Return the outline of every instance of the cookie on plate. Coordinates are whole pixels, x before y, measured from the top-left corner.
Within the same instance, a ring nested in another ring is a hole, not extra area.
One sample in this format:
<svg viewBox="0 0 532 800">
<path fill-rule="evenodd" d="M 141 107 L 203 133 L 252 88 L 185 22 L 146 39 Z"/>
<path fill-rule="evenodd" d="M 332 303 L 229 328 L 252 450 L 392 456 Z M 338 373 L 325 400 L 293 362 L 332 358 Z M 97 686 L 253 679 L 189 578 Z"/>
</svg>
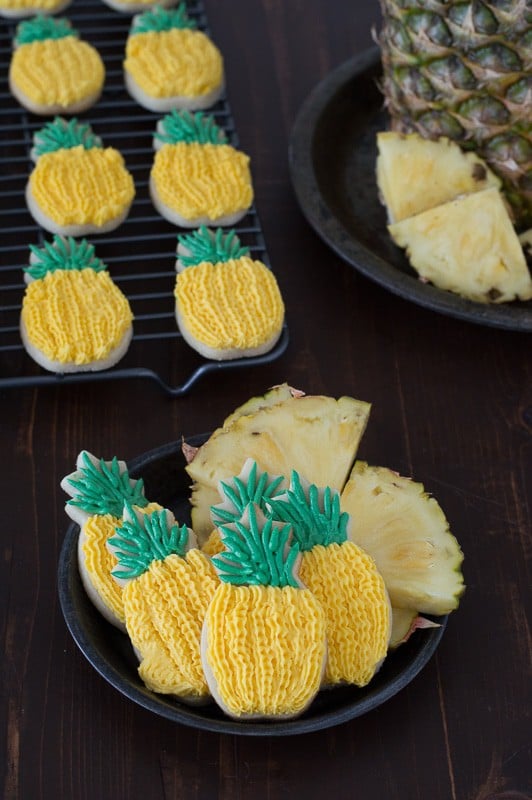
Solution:
<svg viewBox="0 0 532 800">
<path fill-rule="evenodd" d="M 207 359 L 222 360 L 256 356 L 268 352 L 277 342 L 281 333 L 284 319 L 284 304 L 275 276 L 262 262 L 251 258 L 249 248 L 242 246 L 233 229 L 227 232 L 220 228 L 214 231 L 203 227 L 192 233 L 178 236 L 177 265 L 178 272 L 175 289 L 177 323 L 185 341 Z"/>
<path fill-rule="evenodd" d="M 41 249 L 30 245 L 32 254 L 29 267 L 25 271 L 27 286 L 22 303 L 20 330 L 24 346 L 30 357 L 46 370 L 58 373 L 97 371 L 109 368 L 118 362 L 127 352 L 133 332 L 132 323 L 133 317 L 128 300 L 112 280 L 103 262 L 94 256 L 94 247 L 84 240 L 64 239 L 56 235 L 51 243 L 45 243 Z"/>
<path fill-rule="evenodd" d="M 196 110 L 210 108 L 220 97 L 224 88 L 224 72 L 222 55 L 219 50 L 205 33 L 197 29 L 196 22 L 187 16 L 185 4 L 181 2 L 178 8 L 167 10 L 160 6 L 136 16 L 133 20 L 126 44 L 126 57 L 124 63 L 125 86 L 131 96 L 143 107 L 156 112 L 166 112 L 172 109 L 183 109 Z"/>
<path fill-rule="evenodd" d="M 253 201 L 253 190 L 248 156 L 228 143 L 226 135 L 211 116 L 207 116 L 201 111 L 194 112 L 173 110 L 158 122 L 154 138 L 155 156 L 150 175 L 150 194 L 155 208 L 163 217 L 176 226 L 187 228 L 194 228 L 204 225 L 230 226 L 236 224 L 248 211 Z"/>
<path fill-rule="evenodd" d="M 98 101 L 105 81 L 105 67 L 97 50 L 90 44 L 80 38 L 78 33 L 64 17 L 56 19 L 41 14 L 18 24 L 14 43 L 14 49 L 9 68 L 9 84 L 11 93 L 23 107 L 37 115 L 76 114 L 88 109 Z"/>
<path fill-rule="evenodd" d="M 126 219 L 135 195 L 133 178 L 126 168 L 123 157 L 118 150 L 110 147 L 104 148 L 101 139 L 95 135 L 89 125 L 80 123 L 74 118 L 68 121 L 57 117 L 35 134 L 31 156 L 36 163 L 26 187 L 26 202 L 29 210 L 36 222 L 51 233 L 77 237 L 108 232 L 114 230 Z"/>
</svg>

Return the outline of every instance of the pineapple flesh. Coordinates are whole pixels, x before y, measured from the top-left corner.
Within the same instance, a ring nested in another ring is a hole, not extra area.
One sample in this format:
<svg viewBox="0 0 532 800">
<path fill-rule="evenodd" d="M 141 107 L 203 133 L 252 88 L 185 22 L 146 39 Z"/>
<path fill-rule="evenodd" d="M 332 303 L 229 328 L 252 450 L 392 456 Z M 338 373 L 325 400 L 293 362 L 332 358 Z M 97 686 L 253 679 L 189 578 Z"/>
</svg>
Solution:
<svg viewBox="0 0 532 800">
<path fill-rule="evenodd" d="M 531 32 L 528 0 L 486 0 L 479 2 L 464 0 L 381 0 L 382 24 L 379 38 L 383 70 L 382 87 L 393 130 L 404 133 L 417 132 L 425 138 L 436 139 L 443 136 L 459 142 L 462 147 L 476 151 L 503 181 L 505 194 L 511 205 L 519 229 L 532 223 L 532 119 L 530 93 L 530 62 Z"/>
</svg>

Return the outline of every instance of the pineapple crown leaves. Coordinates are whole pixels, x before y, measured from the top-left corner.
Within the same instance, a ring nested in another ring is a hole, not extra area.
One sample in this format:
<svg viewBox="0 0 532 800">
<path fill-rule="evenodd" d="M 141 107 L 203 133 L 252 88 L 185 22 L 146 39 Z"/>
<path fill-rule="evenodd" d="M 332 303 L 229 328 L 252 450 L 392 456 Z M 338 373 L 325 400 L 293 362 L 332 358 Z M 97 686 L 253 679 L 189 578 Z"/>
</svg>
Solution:
<svg viewBox="0 0 532 800">
<path fill-rule="evenodd" d="M 146 33 L 153 31 L 158 32 L 168 31 L 174 29 L 197 29 L 197 23 L 192 19 L 188 17 L 185 3 L 181 2 L 175 9 L 168 9 L 158 6 L 134 17 L 130 31 L 131 35 Z"/>
<path fill-rule="evenodd" d="M 77 32 L 66 18 L 54 18 L 40 14 L 32 18 L 19 23 L 17 27 L 14 42 L 16 46 L 27 44 L 37 41 L 42 41 L 50 39 L 59 39 L 71 36 L 78 36 Z"/>
<path fill-rule="evenodd" d="M 235 585 L 263 585 L 281 588 L 285 586 L 300 587 L 296 572 L 299 561 L 300 549 L 298 542 L 293 539 L 290 525 L 276 522 L 269 516 L 265 516 L 258 505 L 249 503 L 239 521 L 219 527 L 225 551 L 211 558 L 218 572 L 221 581 Z"/>
<path fill-rule="evenodd" d="M 124 510 L 124 520 L 121 526 L 115 528 L 115 534 L 107 540 L 108 547 L 117 559 L 118 564 L 110 573 L 119 580 L 130 580 L 138 577 L 148 570 L 152 562 L 162 560 L 173 553 L 183 558 L 190 547 L 191 530 L 185 525 L 179 526 L 172 512 L 167 509 L 156 510 L 148 514 L 135 511 L 127 501 Z"/>
<path fill-rule="evenodd" d="M 75 117 L 67 120 L 57 116 L 53 121 L 49 122 L 34 135 L 34 145 L 32 153 L 35 157 L 62 149 L 70 149 L 81 145 L 85 149 L 98 148 L 103 146 L 100 138 L 94 135 L 90 124 L 80 123 Z"/>
<path fill-rule="evenodd" d="M 71 237 L 65 238 L 55 234 L 52 242 L 45 242 L 42 248 L 29 244 L 32 257 L 29 267 L 24 268 L 24 272 L 33 279 L 42 279 L 47 273 L 59 270 L 68 271 L 89 268 L 97 272 L 106 270 L 106 265 L 94 255 L 94 246 L 90 244 L 84 239 L 78 242 Z"/>
<path fill-rule="evenodd" d="M 164 144 L 176 144 L 182 142 L 191 143 L 222 145 L 227 143 L 227 136 L 216 123 L 213 117 L 200 111 L 194 112 L 174 109 L 163 117 L 158 124 L 155 139 Z"/>
<path fill-rule="evenodd" d="M 292 526 L 294 536 L 303 552 L 311 549 L 317 545 L 327 546 L 334 543 L 341 544 L 347 540 L 347 527 L 350 515 L 340 511 L 340 494 L 329 487 L 319 489 L 315 484 L 310 484 L 294 470 L 291 476 L 290 488 L 283 494 L 269 500 L 268 504 L 274 519 L 286 522 Z"/>
<path fill-rule="evenodd" d="M 283 476 L 271 476 L 266 472 L 261 470 L 253 459 L 247 459 L 239 475 L 227 481 L 220 481 L 218 487 L 220 495 L 225 497 L 222 503 L 211 507 L 211 513 L 213 521 L 216 526 L 233 522 L 240 519 L 249 503 L 257 505 L 263 513 L 268 513 L 268 501 L 276 492 L 284 480 Z"/>
<path fill-rule="evenodd" d="M 178 256 L 180 261 L 185 267 L 192 266 L 205 262 L 214 263 L 223 263 L 249 255 L 249 248 L 242 245 L 234 230 L 225 231 L 221 228 L 212 231 L 204 225 L 189 234 L 181 234 L 177 236 L 179 244 L 188 252 L 183 253 L 178 250 Z"/>
<path fill-rule="evenodd" d="M 131 480 L 125 464 L 115 457 L 107 462 L 102 459 L 98 459 L 86 451 L 81 451 L 77 461 L 77 470 L 62 481 L 62 488 L 73 496 L 66 505 L 78 508 L 90 515 L 99 515 L 110 514 L 118 518 L 122 515 L 125 502 L 143 508 L 149 503 L 144 494 L 144 485 L 142 480 Z"/>
</svg>

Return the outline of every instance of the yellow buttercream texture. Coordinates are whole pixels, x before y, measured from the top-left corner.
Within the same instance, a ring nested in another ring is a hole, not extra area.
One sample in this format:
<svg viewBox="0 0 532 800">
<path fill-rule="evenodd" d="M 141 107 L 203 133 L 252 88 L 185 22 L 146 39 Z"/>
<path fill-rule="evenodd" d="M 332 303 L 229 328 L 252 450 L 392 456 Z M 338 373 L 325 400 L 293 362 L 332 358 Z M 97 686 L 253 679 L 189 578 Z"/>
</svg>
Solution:
<svg viewBox="0 0 532 800">
<path fill-rule="evenodd" d="M 125 167 L 122 155 L 115 148 L 93 148 L 86 150 L 81 145 L 41 155 L 30 176 L 29 184 L 32 196 L 45 215 L 61 226 L 90 224 L 101 226 L 123 214 L 132 203 L 135 193 L 133 179 Z"/>
<path fill-rule="evenodd" d="M 199 550 L 191 549 L 184 558 L 172 554 L 162 561 L 154 561 L 146 572 L 126 584 L 123 594 L 127 630 L 133 644 L 141 659 L 139 674 L 147 687 L 157 692 L 199 699 L 209 695 L 201 664 L 200 645 L 202 624 L 209 604 L 219 583 L 215 570 L 208 558 Z"/>
<path fill-rule="evenodd" d="M 51 360 L 61 363 L 87 364 L 106 358 L 120 343 L 131 326 L 133 316 L 127 299 L 113 282 L 107 271 L 96 272 L 89 268 L 79 271 L 65 271 L 59 270 L 29 284 L 24 295 L 22 310 L 22 319 L 30 343 Z"/>
<path fill-rule="evenodd" d="M 115 568 L 117 561 L 116 557 L 111 553 L 106 544 L 108 539 L 116 533 L 115 528 L 121 525 L 121 520 L 109 514 L 90 516 L 83 528 L 84 537 L 81 546 L 85 567 L 89 575 L 91 583 L 104 604 L 122 622 L 125 621 L 121 586 L 111 577 L 111 570 Z"/>
<path fill-rule="evenodd" d="M 181 322 L 195 339 L 208 346 L 218 349 L 241 349 L 257 347 L 269 341 L 280 332 L 284 317 L 284 305 L 274 274 L 263 264 L 246 256 L 238 259 L 216 264 L 205 262 L 186 269 L 177 276 L 175 291 L 176 302 Z"/>
<path fill-rule="evenodd" d="M 160 199 L 164 204 L 185 219 L 192 220 L 206 216 L 213 220 L 242 211 L 250 206 L 253 200 L 253 193 L 248 156 L 229 145 L 218 145 L 180 142 L 176 144 L 165 144 L 155 155 L 151 176 Z"/>
<path fill-rule="evenodd" d="M 207 539 L 202 546 L 201 549 L 206 555 L 211 556 L 216 555 L 224 551 L 225 547 L 223 543 L 219 529 L 215 528 L 211 533 Z"/>
<path fill-rule="evenodd" d="M 105 70 L 101 57 L 92 45 L 73 36 L 68 36 L 57 40 L 49 39 L 20 45 L 14 52 L 10 67 L 10 78 L 22 93 L 36 104 L 45 106 L 58 104 L 66 107 L 100 92 L 105 78 Z"/>
<path fill-rule="evenodd" d="M 206 620 L 208 634 L 206 655 L 222 701 L 232 715 L 253 714 L 269 716 L 293 715 L 303 711 L 319 689 L 325 650 L 325 618 L 322 608 L 312 593 L 305 589 L 289 587 L 255 586 L 237 586 L 221 583 L 208 610 Z"/>
<path fill-rule="evenodd" d="M 178 96 L 189 97 L 196 97 L 208 94 L 223 82 L 223 62 L 219 50 L 203 32 L 197 30 L 181 29 L 173 29 L 169 31 L 150 31 L 129 36 L 126 45 L 126 58 L 124 62 L 124 68 L 145 93 L 153 97 L 162 98 Z"/>
<path fill-rule="evenodd" d="M 370 681 L 382 659 L 386 656 L 391 626 L 391 613 L 384 582 L 371 557 L 351 542 L 345 542 L 340 545 L 317 546 L 303 553 L 300 572 L 301 581 L 315 594 L 325 611 L 327 623 L 328 659 L 324 683 L 335 684 L 345 682 L 363 687 Z"/>
<path fill-rule="evenodd" d="M 28 8 L 49 11 L 56 8 L 62 4 L 63 0 L 0 0 L 0 8 L 17 10 L 16 9 L 24 10 Z"/>
</svg>

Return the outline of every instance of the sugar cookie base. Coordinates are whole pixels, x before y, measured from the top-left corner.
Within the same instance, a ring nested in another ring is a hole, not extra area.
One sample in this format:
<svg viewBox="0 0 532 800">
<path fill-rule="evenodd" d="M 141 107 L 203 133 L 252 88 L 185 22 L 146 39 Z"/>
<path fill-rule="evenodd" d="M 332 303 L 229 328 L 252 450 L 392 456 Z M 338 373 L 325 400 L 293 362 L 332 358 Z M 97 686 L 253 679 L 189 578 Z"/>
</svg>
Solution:
<svg viewBox="0 0 532 800">
<path fill-rule="evenodd" d="M 231 227 L 237 224 L 249 211 L 249 207 L 214 219 L 205 215 L 191 219 L 185 218 L 165 204 L 161 199 L 157 191 L 153 177 L 150 176 L 149 186 L 150 196 L 153 204 L 158 213 L 168 221 L 177 227 L 186 228 L 197 228 L 203 225 L 210 226 Z"/>
<path fill-rule="evenodd" d="M 20 104 L 29 111 L 37 115 L 44 116 L 61 115 L 63 114 L 72 115 L 80 113 L 92 107 L 99 99 L 102 93 L 103 85 L 98 90 L 75 102 L 66 106 L 58 103 L 49 105 L 45 105 L 39 104 L 32 100 L 20 89 L 10 75 L 9 78 L 9 86 L 11 93 Z"/>
<path fill-rule="evenodd" d="M 54 234 L 59 234 L 66 237 L 70 236 L 75 238 L 82 237 L 92 234 L 104 234 L 114 230 L 122 224 L 128 216 L 132 203 L 127 206 L 121 214 L 100 226 L 92 223 L 73 225 L 61 225 L 56 222 L 45 214 L 34 198 L 31 189 L 30 183 L 28 181 L 25 191 L 26 204 L 30 213 L 36 222 L 47 231 Z"/>
<path fill-rule="evenodd" d="M 125 355 L 129 347 L 133 333 L 133 328 L 131 325 L 119 344 L 110 352 L 106 358 L 84 364 L 76 364 L 72 362 L 60 362 L 52 360 L 44 354 L 30 342 L 25 325 L 21 317 L 20 324 L 20 333 L 23 344 L 28 354 L 35 362 L 48 371 L 61 374 L 66 374 L 84 372 L 101 371 L 112 367 Z"/>
<path fill-rule="evenodd" d="M 185 342 L 194 349 L 201 355 L 207 359 L 220 361 L 225 360 L 232 360 L 240 358 L 247 358 L 261 355 L 272 349 L 277 342 L 282 332 L 282 328 L 264 343 L 255 347 L 245 348 L 237 348 L 219 349 L 211 347 L 196 339 L 187 329 L 182 320 L 179 312 L 176 307 L 175 315 L 178 327 Z"/>
<path fill-rule="evenodd" d="M 140 13 L 144 11 L 152 9 L 156 5 L 165 8 L 170 8 L 177 5 L 178 0 L 154 0 L 154 2 L 148 2 L 144 3 L 138 2 L 129 2 L 123 3 L 116 0 L 103 0 L 104 3 L 115 11 L 123 12 L 128 14 L 133 13 Z"/>
<path fill-rule="evenodd" d="M 223 83 L 206 94 L 193 96 L 183 96 L 155 97 L 146 93 L 137 83 L 129 72 L 124 71 L 124 81 L 126 89 L 130 95 L 139 105 L 148 110 L 158 113 L 164 113 L 175 109 L 192 111 L 199 110 L 203 110 L 209 108 L 219 100 L 225 88 Z"/>
</svg>

